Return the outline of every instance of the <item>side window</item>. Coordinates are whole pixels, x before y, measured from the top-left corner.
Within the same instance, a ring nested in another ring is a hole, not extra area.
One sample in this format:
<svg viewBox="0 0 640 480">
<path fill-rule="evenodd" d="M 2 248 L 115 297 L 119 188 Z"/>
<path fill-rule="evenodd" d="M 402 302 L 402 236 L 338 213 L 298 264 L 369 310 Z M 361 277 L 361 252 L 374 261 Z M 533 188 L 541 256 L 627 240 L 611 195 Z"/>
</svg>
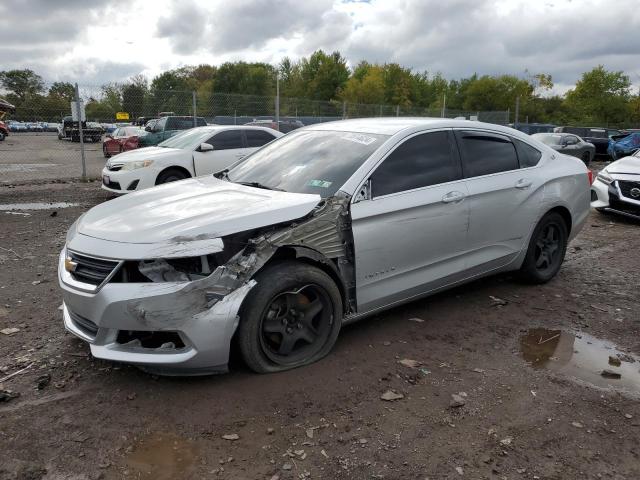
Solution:
<svg viewBox="0 0 640 480">
<path fill-rule="evenodd" d="M 575 145 L 579 143 L 579 141 L 577 137 L 570 135 L 572 136 L 568 136 L 566 140 L 567 140 L 567 145 Z"/>
<path fill-rule="evenodd" d="M 452 153 L 452 145 L 449 132 L 443 131 L 418 135 L 407 140 L 393 151 L 378 167 L 371 177 L 372 189 L 372 196 L 376 197 L 456 180 L 461 178 L 459 166 L 457 159 Z"/>
<path fill-rule="evenodd" d="M 506 137 L 501 135 L 489 133 L 469 131 L 457 131 L 456 135 L 463 162 L 463 171 L 466 178 L 474 177 L 518 169 L 519 165 L 514 144 Z"/>
<path fill-rule="evenodd" d="M 118 129 L 118 128 L 114 130 L 111 135 L 115 138 L 120 136 L 120 130 L 122 129 Z"/>
<path fill-rule="evenodd" d="M 215 150 L 219 150 L 236 149 L 243 148 L 241 130 L 237 129 L 238 130 L 231 130 L 223 131 L 218 133 L 207 141 L 207 143 L 212 144 Z"/>
<path fill-rule="evenodd" d="M 257 130 L 248 129 L 244 130 L 246 137 L 247 143 L 247 147 L 251 148 L 255 147 L 259 147 L 271 141 L 275 138 L 272 134 L 262 130 Z"/>
<path fill-rule="evenodd" d="M 519 160 L 520 168 L 524 168 L 536 166 L 540 160 L 542 155 L 540 151 L 524 142 L 513 138 L 514 145 L 515 144 Z"/>
</svg>

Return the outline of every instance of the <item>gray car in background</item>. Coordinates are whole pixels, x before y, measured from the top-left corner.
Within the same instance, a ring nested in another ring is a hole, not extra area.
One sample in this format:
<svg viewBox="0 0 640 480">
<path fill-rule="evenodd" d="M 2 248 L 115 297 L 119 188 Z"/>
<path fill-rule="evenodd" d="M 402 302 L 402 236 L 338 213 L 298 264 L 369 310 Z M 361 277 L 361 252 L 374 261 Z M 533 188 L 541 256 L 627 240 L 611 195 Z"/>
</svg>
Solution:
<svg viewBox="0 0 640 480">
<path fill-rule="evenodd" d="M 91 344 L 91 352 L 97 358 L 134 364 L 164 374 L 202 374 L 226 371 L 232 340 L 247 365 L 256 372 L 275 372 L 305 365 L 324 357 L 332 349 L 342 325 L 429 294 L 499 272 L 516 271 L 526 282 L 543 283 L 552 279 L 561 268 L 568 242 L 580 232 L 589 212 L 591 175 L 583 163 L 513 129 L 485 123 L 444 119 L 376 118 L 323 123 L 296 130 L 269 143 L 229 170 L 154 187 L 103 203 L 86 212 L 71 226 L 59 262 L 59 280 L 64 294 L 63 313 L 66 329 Z"/>
<path fill-rule="evenodd" d="M 559 152 L 568 155 L 579 158 L 588 166 L 595 156 L 596 152 L 596 147 L 591 143 L 587 142 L 577 135 L 568 133 L 538 133 L 531 136 Z"/>
</svg>

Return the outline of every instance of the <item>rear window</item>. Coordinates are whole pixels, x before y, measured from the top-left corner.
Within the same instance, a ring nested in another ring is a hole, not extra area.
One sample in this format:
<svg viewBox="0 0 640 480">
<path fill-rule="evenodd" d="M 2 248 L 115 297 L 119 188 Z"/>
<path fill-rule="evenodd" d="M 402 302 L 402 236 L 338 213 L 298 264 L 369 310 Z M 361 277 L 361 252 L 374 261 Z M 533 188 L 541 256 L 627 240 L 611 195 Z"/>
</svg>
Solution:
<svg viewBox="0 0 640 480">
<path fill-rule="evenodd" d="M 518 159 L 514 145 L 507 137 L 500 135 L 481 132 L 465 131 L 457 131 L 456 135 L 463 162 L 463 171 L 466 178 L 474 177 L 518 169 L 519 167 Z"/>
<path fill-rule="evenodd" d="M 520 164 L 520 168 L 524 168 L 536 166 L 539 162 L 541 158 L 542 154 L 539 150 L 522 141 L 515 139 L 513 139 L 518 155 L 519 162 Z"/>
<path fill-rule="evenodd" d="M 247 147 L 252 148 L 258 147 L 262 146 L 276 138 L 268 132 L 262 130 L 258 130 L 246 129 L 245 132 L 247 143 Z"/>
</svg>

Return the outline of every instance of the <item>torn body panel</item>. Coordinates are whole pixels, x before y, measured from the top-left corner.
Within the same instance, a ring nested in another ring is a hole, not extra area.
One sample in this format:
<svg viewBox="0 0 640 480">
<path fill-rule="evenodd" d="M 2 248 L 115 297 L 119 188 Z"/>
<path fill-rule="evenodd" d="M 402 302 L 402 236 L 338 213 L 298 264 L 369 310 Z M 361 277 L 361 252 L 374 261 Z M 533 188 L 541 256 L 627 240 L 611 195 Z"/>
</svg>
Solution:
<svg viewBox="0 0 640 480">
<path fill-rule="evenodd" d="M 65 251 L 61 256 L 59 271 L 61 285 L 64 291 L 64 308 L 65 326 L 71 332 L 91 343 L 92 353 L 98 358 L 135 364 L 162 374 L 204 374 L 226 371 L 231 341 L 240 320 L 239 312 L 245 298 L 255 286 L 254 275 L 269 262 L 287 254 L 319 264 L 332 273 L 344 296 L 345 314 L 353 312 L 356 306 L 353 261 L 353 242 L 351 233 L 348 196 L 339 194 L 322 202 L 307 216 L 292 222 L 237 233 L 209 241 L 216 241 L 216 255 L 202 256 L 202 271 L 196 275 L 183 273 L 183 266 L 169 253 L 170 260 L 160 259 L 122 262 L 120 274 L 94 293 L 81 293 L 68 285 L 71 273 L 65 270 Z M 176 332 L 180 341 L 163 343 L 163 348 L 144 348 L 140 342 L 133 341 L 138 332 Z M 181 238 L 175 247 L 189 256 L 193 253 L 183 246 L 205 239 Z M 94 325 L 94 332 L 88 332 L 83 326 L 85 320 Z M 137 269 L 138 278 L 124 272 L 128 267 Z M 118 343 L 121 338 L 127 338 L 127 343 Z"/>
</svg>

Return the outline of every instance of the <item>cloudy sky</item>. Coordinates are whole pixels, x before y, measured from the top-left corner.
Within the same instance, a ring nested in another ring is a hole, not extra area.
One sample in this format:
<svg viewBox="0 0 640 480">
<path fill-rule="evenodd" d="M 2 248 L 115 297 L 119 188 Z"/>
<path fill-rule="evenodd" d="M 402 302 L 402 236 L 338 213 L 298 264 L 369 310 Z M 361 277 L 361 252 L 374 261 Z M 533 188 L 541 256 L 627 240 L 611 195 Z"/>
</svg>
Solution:
<svg viewBox="0 0 640 480">
<path fill-rule="evenodd" d="M 374 62 L 396 62 L 415 69 L 441 73 L 449 79 L 472 75 L 510 73 L 524 76 L 525 71 L 551 73 L 559 91 L 566 90 L 582 73 L 601 63 L 608 69 L 625 70 L 635 85 L 640 85 L 640 11 L 637 0 L 314 0 L 112 0 L 108 2 L 87 2 L 83 0 L 21 0 L 0 2 L 0 70 L 31 67 L 48 81 L 69 80 L 89 85 L 123 80 L 140 72 L 150 78 L 164 70 L 185 65 L 204 63 L 216 64 L 235 60 L 277 62 L 286 55 L 295 59 L 320 49 L 341 51 L 352 66 L 362 59 Z"/>
</svg>

